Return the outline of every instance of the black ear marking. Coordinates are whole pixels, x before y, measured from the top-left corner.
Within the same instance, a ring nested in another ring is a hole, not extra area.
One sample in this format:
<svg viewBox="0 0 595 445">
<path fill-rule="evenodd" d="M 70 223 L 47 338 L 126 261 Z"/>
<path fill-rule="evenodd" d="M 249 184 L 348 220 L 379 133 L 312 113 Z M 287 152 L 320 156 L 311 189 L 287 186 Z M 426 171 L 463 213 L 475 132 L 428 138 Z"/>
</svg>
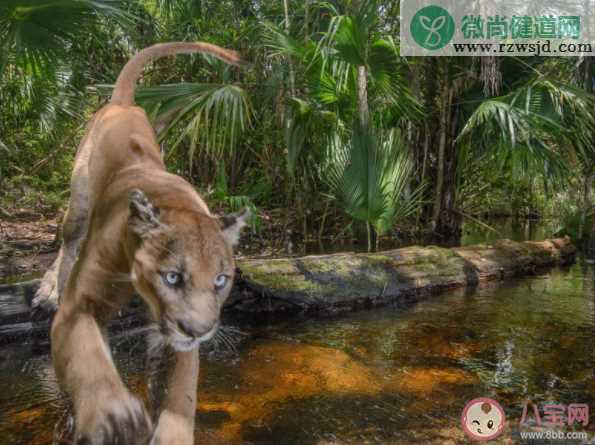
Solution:
<svg viewBox="0 0 595 445">
<path fill-rule="evenodd" d="M 230 215 L 225 215 L 220 218 L 222 227 L 223 231 L 224 230 L 231 226 L 235 224 L 237 220 L 237 217 L 233 214 L 228 214 Z"/>
<path fill-rule="evenodd" d="M 250 210 L 247 206 L 241 210 L 237 212 L 222 216 L 221 219 L 223 229 L 226 229 L 238 223 L 238 220 L 242 220 L 245 221 L 250 218 Z"/>
<path fill-rule="evenodd" d="M 159 218 L 159 209 L 151 203 L 142 190 L 138 189 L 132 189 L 129 194 L 129 206 L 130 210 L 129 225 L 132 231 L 142 237 L 146 236 L 151 231 L 157 228 L 161 225 Z"/>
<path fill-rule="evenodd" d="M 223 234 L 230 245 L 235 246 L 238 242 L 240 234 L 242 228 L 246 226 L 251 216 L 250 208 L 246 207 L 240 211 L 221 217 L 223 229 Z"/>
</svg>

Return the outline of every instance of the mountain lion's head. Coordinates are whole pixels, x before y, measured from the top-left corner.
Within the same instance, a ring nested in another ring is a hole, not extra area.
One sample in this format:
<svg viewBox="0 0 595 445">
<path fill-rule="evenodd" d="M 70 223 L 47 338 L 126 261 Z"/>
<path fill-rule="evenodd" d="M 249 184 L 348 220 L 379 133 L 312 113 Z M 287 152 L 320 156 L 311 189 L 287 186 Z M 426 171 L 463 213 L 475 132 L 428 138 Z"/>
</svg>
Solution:
<svg viewBox="0 0 595 445">
<path fill-rule="evenodd" d="M 241 229 L 246 225 L 250 214 L 247 210 L 220 218 L 184 208 L 164 206 L 156 208 L 141 190 L 135 189 L 130 192 L 130 212 L 128 227 L 139 239 L 131 270 L 132 284 L 146 302 L 166 341 L 173 349 L 183 351 L 192 349 L 213 336 L 218 328 L 221 308 L 231 289 L 235 268 L 232 247 L 237 243 Z"/>
</svg>

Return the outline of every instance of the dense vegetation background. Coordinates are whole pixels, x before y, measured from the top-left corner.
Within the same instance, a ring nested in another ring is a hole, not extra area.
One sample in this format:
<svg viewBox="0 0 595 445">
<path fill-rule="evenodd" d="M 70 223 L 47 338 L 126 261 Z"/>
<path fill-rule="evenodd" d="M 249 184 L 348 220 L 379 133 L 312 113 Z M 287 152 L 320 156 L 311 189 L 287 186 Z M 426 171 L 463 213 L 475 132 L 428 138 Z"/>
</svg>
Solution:
<svg viewBox="0 0 595 445">
<path fill-rule="evenodd" d="M 399 1 L 221 0 L 1 0 L 0 11 L 0 210 L 7 218 L 15 207 L 33 207 L 47 215 L 66 206 L 71 164 L 86 121 L 109 98 L 110 88 L 123 65 L 136 51 L 157 42 L 203 40 L 239 50 L 250 66 L 233 68 L 209 57 L 185 56 L 160 60 L 146 69 L 136 98 L 154 120 L 169 168 L 190 180 L 216 210 L 233 210 L 248 204 L 256 210 L 252 236 L 274 241 L 299 236 L 307 238 L 358 238 L 372 249 L 380 236 L 427 238 L 443 242 L 457 241 L 463 220 L 483 226 L 495 215 L 554 218 L 557 231 L 567 231 L 580 238 L 591 233 L 595 122 L 593 57 L 541 58 L 444 57 L 408 58 L 399 57 Z"/>
</svg>

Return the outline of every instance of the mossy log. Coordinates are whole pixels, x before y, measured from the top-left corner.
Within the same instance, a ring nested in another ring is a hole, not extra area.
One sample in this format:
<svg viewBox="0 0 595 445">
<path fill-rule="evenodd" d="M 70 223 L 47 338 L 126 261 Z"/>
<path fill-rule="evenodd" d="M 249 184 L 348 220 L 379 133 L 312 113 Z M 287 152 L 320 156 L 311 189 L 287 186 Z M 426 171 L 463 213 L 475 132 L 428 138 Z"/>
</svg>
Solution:
<svg viewBox="0 0 595 445">
<path fill-rule="evenodd" d="M 395 301 L 452 288 L 477 285 L 480 281 L 497 279 L 531 273 L 540 268 L 568 263 L 574 259 L 575 249 L 568 238 L 532 242 L 516 242 L 504 239 L 494 243 L 454 248 L 426 247 L 415 246 L 375 253 L 345 253 L 294 258 L 244 260 L 239 263 L 241 273 L 238 282 L 243 294 L 235 293 L 229 305 L 239 310 L 250 311 L 311 310 L 349 308 L 365 304 L 374 304 Z"/>
<path fill-rule="evenodd" d="M 422 295 L 458 287 L 475 286 L 481 281 L 532 273 L 540 268 L 570 263 L 574 259 L 575 249 L 568 238 L 533 242 L 517 242 L 501 240 L 489 245 L 476 245 L 449 249 L 433 246 L 422 247 L 416 246 L 375 253 L 350 253 L 274 259 L 246 259 L 238 261 L 238 278 L 225 309 L 226 315 L 242 313 L 295 312 L 348 309 L 374 304 L 405 302 Z M 12 342 L 23 336 L 46 336 L 49 325 L 49 315 L 38 312 L 35 317 L 31 316 L 30 305 L 39 280 L 9 285 L 0 285 L 0 343 Z M 113 325 L 125 329 L 142 322 L 144 310 L 137 300 Z"/>
</svg>

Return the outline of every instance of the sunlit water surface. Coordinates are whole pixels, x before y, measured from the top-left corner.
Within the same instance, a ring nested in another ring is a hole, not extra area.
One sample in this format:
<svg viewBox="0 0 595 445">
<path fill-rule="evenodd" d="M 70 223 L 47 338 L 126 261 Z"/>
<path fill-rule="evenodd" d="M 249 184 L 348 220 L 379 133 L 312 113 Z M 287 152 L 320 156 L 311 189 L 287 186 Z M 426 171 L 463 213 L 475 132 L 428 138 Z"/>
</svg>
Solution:
<svg viewBox="0 0 595 445">
<path fill-rule="evenodd" d="M 403 308 L 390 307 L 315 319 L 295 319 L 266 326 L 239 324 L 247 337 L 232 351 L 202 354 L 196 437 L 196 444 L 415 444 L 419 443 L 448 444 L 469 443 L 458 424 L 465 401 L 482 396 L 496 398 L 505 409 L 508 423 L 504 435 L 494 443 L 518 443 L 518 424 L 524 400 L 531 400 L 540 406 L 546 403 L 587 403 L 595 410 L 595 302 L 593 265 L 581 260 L 571 268 L 503 284 L 494 283 L 479 289 L 469 289 L 435 296 Z M 64 421 L 64 402 L 59 393 L 45 343 L 27 343 L 0 348 L 0 444 L 60 444 Z M 116 360 L 128 384 L 140 393 L 144 384 L 143 334 L 111 339 Z M 595 438 L 595 414 L 586 431 Z M 582 443 L 558 441 L 553 443 Z"/>
</svg>

